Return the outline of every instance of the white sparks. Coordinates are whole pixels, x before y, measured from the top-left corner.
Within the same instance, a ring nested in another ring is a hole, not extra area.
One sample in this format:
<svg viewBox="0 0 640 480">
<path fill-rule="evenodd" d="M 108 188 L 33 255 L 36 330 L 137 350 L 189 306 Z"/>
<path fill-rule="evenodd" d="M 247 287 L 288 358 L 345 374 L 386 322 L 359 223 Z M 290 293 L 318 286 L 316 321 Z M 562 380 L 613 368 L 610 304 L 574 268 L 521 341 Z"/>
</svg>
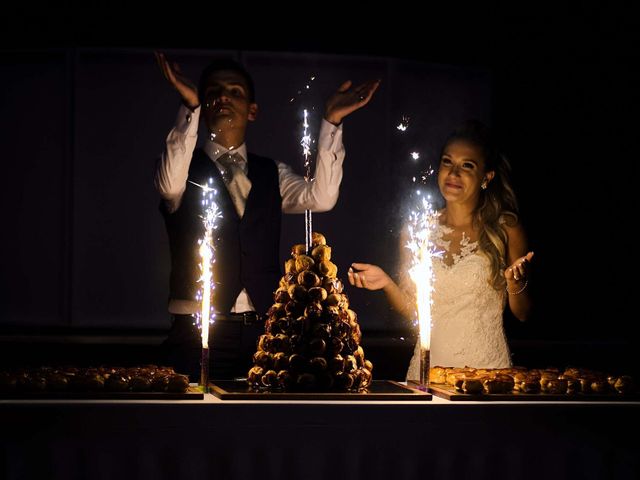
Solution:
<svg viewBox="0 0 640 480">
<path fill-rule="evenodd" d="M 400 123 L 396 127 L 399 131 L 404 132 L 408 129 L 409 125 L 409 117 L 403 115 Z"/>
<path fill-rule="evenodd" d="M 409 226 L 409 241 L 406 247 L 412 252 L 412 265 L 409 271 L 410 276 L 416 287 L 418 323 L 420 336 L 421 347 L 426 350 L 430 350 L 431 324 L 431 314 L 432 294 L 434 290 L 433 257 L 439 255 L 432 239 L 437 223 L 438 214 L 434 209 L 429 200 L 430 196 L 422 196 L 416 209 L 411 212 Z"/>
<path fill-rule="evenodd" d="M 216 194 L 217 196 L 217 190 L 214 188 L 207 185 L 201 185 L 195 182 L 189 180 L 189 184 L 190 183 L 200 188 L 206 193 L 213 192 L 215 196 Z M 201 203 L 205 206 L 206 200 L 204 197 Z"/>
<path fill-rule="evenodd" d="M 308 182 L 312 182 L 313 180 L 311 173 L 311 162 L 309 158 L 311 154 L 311 137 L 308 131 L 309 126 L 308 119 L 308 113 L 307 109 L 304 109 L 303 128 L 303 132 L 301 140 L 302 152 L 304 157 L 305 175 L 304 179 Z M 308 208 L 305 212 L 305 243 L 308 251 L 310 250 L 312 238 L 312 216 L 311 212 Z"/>
<path fill-rule="evenodd" d="M 315 111 L 315 107 L 311 106 L 310 110 L 304 108 L 303 131 L 300 142 L 304 159 L 305 174 L 304 178 L 306 182 L 313 182 L 311 170 L 311 148 L 316 142 L 308 132 L 309 126 L 308 119 L 309 111 Z M 297 90 L 297 94 L 290 98 L 289 103 L 292 103 L 297 100 L 302 98 L 303 94 L 308 94 L 312 89 L 312 82 L 317 78 L 316 75 L 311 75 L 302 89 Z M 310 210 L 305 210 L 305 224 L 306 244 L 309 249 L 311 244 L 312 232 L 312 219 Z"/>
<path fill-rule="evenodd" d="M 308 113 L 307 109 L 304 109 L 303 128 L 303 132 L 300 144 L 302 146 L 302 150 L 304 158 L 304 166 L 307 167 L 310 165 L 308 159 L 311 154 L 311 150 L 310 146 L 312 142 L 311 136 L 308 132 L 309 125 L 308 120 Z"/>
<path fill-rule="evenodd" d="M 304 86 L 297 90 L 295 95 L 289 99 L 289 103 L 293 103 L 296 99 L 296 97 L 300 97 L 304 94 L 311 90 L 312 84 L 312 82 L 316 79 L 316 75 L 312 75 Z"/>
<path fill-rule="evenodd" d="M 218 191 L 213 186 L 213 180 L 209 179 L 208 184 L 204 185 L 200 185 L 194 182 L 190 182 L 202 189 L 202 204 L 204 208 L 204 213 L 202 217 L 205 232 L 203 237 L 199 242 L 200 246 L 199 251 L 201 258 L 201 265 L 200 263 L 201 275 L 199 281 L 201 288 L 196 297 L 201 305 L 201 310 L 196 316 L 196 322 L 201 331 L 202 348 L 208 348 L 209 330 L 210 323 L 213 323 L 215 316 L 211 303 L 211 295 L 212 291 L 215 287 L 211 268 L 213 263 L 215 263 L 215 249 L 213 243 L 213 231 L 217 229 L 217 222 L 222 216 L 221 212 L 214 198 Z"/>
</svg>

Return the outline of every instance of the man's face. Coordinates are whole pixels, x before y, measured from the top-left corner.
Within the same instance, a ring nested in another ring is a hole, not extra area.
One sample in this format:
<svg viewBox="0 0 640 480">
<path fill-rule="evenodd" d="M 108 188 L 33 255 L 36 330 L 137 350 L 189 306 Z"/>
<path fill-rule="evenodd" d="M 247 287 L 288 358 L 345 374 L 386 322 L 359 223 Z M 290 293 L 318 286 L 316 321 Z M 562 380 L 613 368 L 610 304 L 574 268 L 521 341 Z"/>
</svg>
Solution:
<svg viewBox="0 0 640 480">
<path fill-rule="evenodd" d="M 224 70 L 216 72 L 209 76 L 202 96 L 204 101 L 203 110 L 204 119 L 210 132 L 217 134 L 234 130 L 241 134 L 243 139 L 247 123 L 255 120 L 257 113 L 257 104 L 250 102 L 248 88 L 244 79 L 241 75 L 233 71 Z"/>
</svg>

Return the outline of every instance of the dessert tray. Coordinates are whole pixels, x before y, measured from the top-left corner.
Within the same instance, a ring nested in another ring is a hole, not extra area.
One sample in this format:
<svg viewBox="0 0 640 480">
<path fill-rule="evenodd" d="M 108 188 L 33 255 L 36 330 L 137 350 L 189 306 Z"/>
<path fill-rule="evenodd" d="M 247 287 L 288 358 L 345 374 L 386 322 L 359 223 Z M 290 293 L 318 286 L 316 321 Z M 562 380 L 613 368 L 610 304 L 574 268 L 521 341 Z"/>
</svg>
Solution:
<svg viewBox="0 0 640 480">
<path fill-rule="evenodd" d="M 0 400 L 199 400 L 204 399 L 204 393 L 198 386 L 191 386 L 184 392 L 160 392 L 148 391 L 144 392 L 126 391 L 122 392 L 110 391 L 87 391 L 83 392 L 77 391 L 22 391 L 0 392 Z"/>
<path fill-rule="evenodd" d="M 374 401 L 429 401 L 433 398 L 431 394 L 390 380 L 374 380 L 365 392 L 356 392 L 326 391 L 325 392 L 299 391 L 255 390 L 246 381 L 238 380 L 214 381 L 210 386 L 210 393 L 223 400 L 321 400 Z"/>
<path fill-rule="evenodd" d="M 518 391 L 513 391 L 509 393 L 486 393 L 470 394 L 458 391 L 453 386 L 445 384 L 429 384 L 429 392 L 438 397 L 453 401 L 581 401 L 585 402 L 598 401 L 640 401 L 640 395 L 633 393 L 622 394 L 614 392 L 602 393 L 590 393 L 558 394 L 541 392 L 537 393 L 526 393 Z M 414 383 L 408 382 L 410 386 Z"/>
</svg>

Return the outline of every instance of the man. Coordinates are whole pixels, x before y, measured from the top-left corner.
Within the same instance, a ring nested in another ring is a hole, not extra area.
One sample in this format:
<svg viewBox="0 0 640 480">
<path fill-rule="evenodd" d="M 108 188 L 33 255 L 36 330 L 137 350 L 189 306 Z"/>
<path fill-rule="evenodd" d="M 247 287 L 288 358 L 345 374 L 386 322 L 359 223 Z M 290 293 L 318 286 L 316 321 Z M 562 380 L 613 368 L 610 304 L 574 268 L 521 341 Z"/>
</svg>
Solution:
<svg viewBox="0 0 640 480">
<path fill-rule="evenodd" d="M 331 210 L 337 201 L 344 157 L 341 122 L 346 116 L 367 104 L 379 85 L 379 81 L 370 81 L 354 88 L 348 80 L 329 98 L 320 132 L 314 182 L 307 182 L 285 164 L 249 153 L 245 144 L 245 134 L 249 122 L 256 120 L 258 112 L 253 82 L 247 71 L 232 59 L 217 59 L 202 71 L 198 89 L 182 75 L 177 65 L 170 63 L 162 53 L 156 53 L 156 59 L 166 79 L 179 92 L 182 102 L 176 124 L 167 137 L 166 147 L 156 173 L 156 186 L 162 198 L 162 210 L 169 237 L 172 262 L 169 310 L 174 316 L 174 322 L 166 344 L 169 348 L 169 362 L 194 378 L 198 371 L 199 337 L 190 315 L 200 310 L 195 297 L 198 287 L 198 239 L 203 236 L 201 190 L 191 182 L 203 185 L 211 177 L 220 188 L 216 200 L 223 213 L 216 239 L 215 287 L 212 303 L 217 313 L 212 335 L 212 378 L 232 378 L 246 375 L 258 336 L 264 331 L 259 319 L 267 310 L 280 276 L 279 247 L 281 213 L 301 213 L 307 209 L 318 212 Z M 207 129 L 208 137 L 202 149 L 195 149 L 200 116 Z"/>
</svg>

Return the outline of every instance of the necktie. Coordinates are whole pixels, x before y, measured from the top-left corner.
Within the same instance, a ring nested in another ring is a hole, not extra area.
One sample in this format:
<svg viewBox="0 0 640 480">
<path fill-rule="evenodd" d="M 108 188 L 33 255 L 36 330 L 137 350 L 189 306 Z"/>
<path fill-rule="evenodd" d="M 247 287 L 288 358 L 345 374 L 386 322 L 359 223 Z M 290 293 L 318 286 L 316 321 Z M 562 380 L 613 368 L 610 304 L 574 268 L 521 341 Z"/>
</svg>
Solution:
<svg viewBox="0 0 640 480">
<path fill-rule="evenodd" d="M 223 169 L 222 176 L 234 204 L 236 211 L 241 219 L 244 213 L 247 198 L 251 189 L 251 182 L 248 178 L 245 172 L 244 167 L 245 162 L 240 155 L 231 153 L 226 153 L 218 158 L 218 162 L 222 165 Z"/>
</svg>

